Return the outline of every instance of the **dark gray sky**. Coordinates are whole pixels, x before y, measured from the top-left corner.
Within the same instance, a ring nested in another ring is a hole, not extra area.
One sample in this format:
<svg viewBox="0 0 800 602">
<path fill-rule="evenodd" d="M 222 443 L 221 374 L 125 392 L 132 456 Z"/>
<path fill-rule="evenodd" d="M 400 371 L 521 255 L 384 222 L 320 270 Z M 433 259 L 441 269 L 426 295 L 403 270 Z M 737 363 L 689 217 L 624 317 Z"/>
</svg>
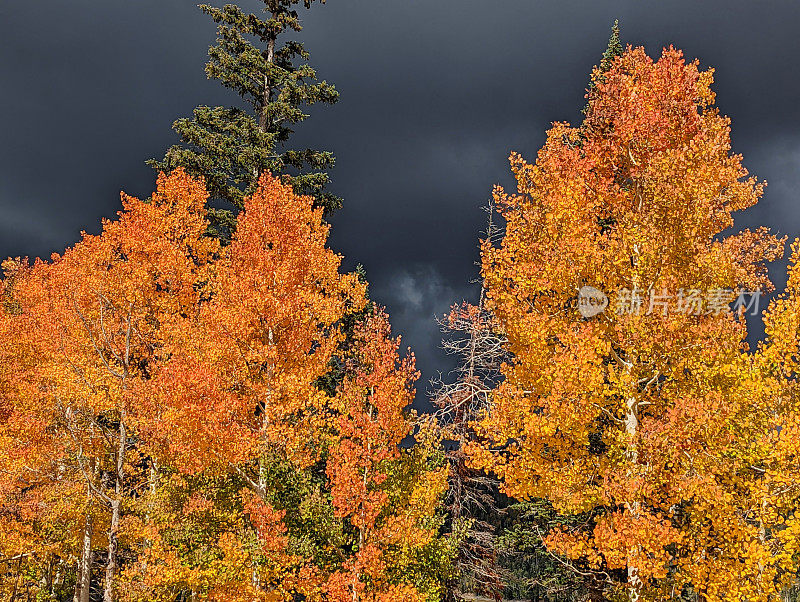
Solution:
<svg viewBox="0 0 800 602">
<path fill-rule="evenodd" d="M 552 120 L 577 121 L 588 74 L 605 47 L 613 18 L 621 20 L 623 42 L 644 45 L 652 56 L 671 43 L 716 69 L 718 104 L 733 120 L 733 140 L 750 171 L 770 181 L 763 203 L 740 217 L 741 226 L 764 224 L 791 237 L 800 235 L 800 79 L 797 74 L 800 60 L 800 4 L 793 0 L 675 2 L 647 0 L 622 2 L 550 0 L 331 0 L 304 13 L 304 37 L 320 76 L 337 85 L 342 99 L 332 108 L 315 108 L 294 143 L 332 149 L 337 157 L 332 190 L 345 198 L 345 207 L 333 220 L 332 246 L 346 257 L 346 265 L 365 264 L 375 299 L 388 306 L 394 327 L 415 350 L 425 382 L 449 363 L 440 353 L 434 315 L 445 313 L 450 303 L 474 296 L 476 241 L 484 219 L 481 209 L 494 183 L 510 183 L 506 156 L 515 149 L 532 160 Z M 0 113 L 3 121 L 0 142 L 0 256 L 46 256 L 76 242 L 82 229 L 96 233 L 100 216 L 113 216 L 119 207 L 119 190 L 146 197 L 153 188 L 154 174 L 142 162 L 163 152 L 175 139 L 169 125 L 199 104 L 228 104 L 236 100 L 203 74 L 206 51 L 215 36 L 215 26 L 187 0 L 0 0 Z M 780 267 L 774 280 L 783 285 Z"/>
</svg>

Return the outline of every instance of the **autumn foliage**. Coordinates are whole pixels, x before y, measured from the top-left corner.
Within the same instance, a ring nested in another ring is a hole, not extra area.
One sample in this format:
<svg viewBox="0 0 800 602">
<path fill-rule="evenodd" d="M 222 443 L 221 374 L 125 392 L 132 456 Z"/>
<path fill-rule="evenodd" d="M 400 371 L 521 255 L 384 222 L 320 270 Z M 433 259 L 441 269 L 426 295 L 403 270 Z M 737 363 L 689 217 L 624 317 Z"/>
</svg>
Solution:
<svg viewBox="0 0 800 602">
<path fill-rule="evenodd" d="M 312 201 L 266 174 L 240 215 L 233 242 L 225 246 L 207 235 L 206 193 L 202 183 L 179 171 L 159 178 L 157 192 L 147 202 L 124 196 L 119 219 L 104 222 L 101 235 L 88 236 L 63 255 L 29 265 L 21 259 L 4 264 L 2 330 L 2 497 L 0 552 L 52 580 L 44 588 L 56 588 L 57 571 L 76 571 L 75 599 L 88 600 L 90 582 L 103 582 L 105 600 L 171 600 L 183 596 L 213 600 L 267 600 L 320 599 L 375 600 L 423 599 L 435 585 L 425 582 L 415 564 L 438 544 L 437 501 L 442 492 L 441 470 L 420 459 L 434 448 L 403 450 L 398 446 L 414 425 L 406 410 L 413 397 L 414 358 L 401 359 L 384 314 L 378 312 L 364 321 L 347 365 L 345 382 L 331 395 L 318 383 L 339 359 L 346 316 L 365 307 L 365 287 L 356 274 L 340 274 L 340 257 L 326 247 L 328 228 Z M 308 529 L 322 529 L 312 544 Z"/>
<path fill-rule="evenodd" d="M 7 259 L 0 284 L 0 597 L 11 599 L 135 602 L 241 601 L 432 602 L 461 594 L 457 582 L 500 597 L 509 573 L 504 562 L 546 561 L 576 581 L 562 592 L 591 588 L 590 599 L 775 601 L 796 579 L 800 549 L 800 388 L 800 241 L 793 242 L 787 287 L 764 312 L 765 339 L 751 350 L 741 291 L 771 291 L 766 265 L 783 254 L 784 241 L 762 228 L 735 233 L 733 215 L 757 204 L 765 188 L 731 151 L 730 121 L 715 108 L 711 75 L 670 47 L 655 61 L 641 48 L 621 49 L 616 30 L 609 50 L 592 78 L 582 124 L 554 123 L 534 163 L 510 156 L 518 191 L 495 189 L 493 203 L 506 223 L 501 237 L 492 222 L 482 249 L 483 285 L 479 305 L 456 304 L 444 328 L 450 335 L 444 347 L 460 360 L 452 379 L 436 382 L 433 418 L 410 411 L 419 375 L 412 352 L 403 353 L 385 311 L 369 301 L 364 274 L 342 272 L 342 258 L 327 246 L 329 229 L 319 199 L 297 194 L 285 178 L 263 173 L 223 240 L 212 235 L 206 183 L 179 169 L 159 176 L 155 194 L 145 201 L 124 195 L 118 217 L 50 260 Z M 500 550 L 501 529 L 525 541 L 536 536 L 534 550 Z M 583 312 L 587 289 L 599 304 Z"/>
<path fill-rule="evenodd" d="M 707 600 L 770 600 L 793 578 L 798 542 L 792 508 L 798 493 L 797 473 L 786 451 L 794 442 L 795 410 L 778 381 L 795 365 L 777 358 L 796 355 L 796 333 L 772 343 L 756 356 L 747 355 L 745 318 L 726 309 L 738 290 L 770 290 L 764 264 L 780 255 L 783 243 L 763 229 L 731 234 L 732 214 L 756 204 L 764 185 L 749 175 L 730 148 L 730 122 L 715 109 L 711 75 L 670 48 L 655 62 L 640 48 L 629 48 L 606 72 L 596 71 L 583 125 L 554 124 L 534 164 L 510 157 L 519 192 L 495 191 L 495 201 L 508 225 L 500 246 L 483 245 L 483 266 L 490 306 L 508 339 L 513 360 L 504 367 L 505 381 L 494 391 L 491 409 L 477 426 L 486 443 L 470 447 L 474 464 L 499 475 L 508 494 L 519 499 L 545 498 L 562 514 L 583 517 L 573 527 L 552 529 L 544 541 L 550 550 L 622 587 L 629 599 L 664 599 L 683 591 Z M 608 310 L 590 318 L 577 312 L 577 291 L 586 285 L 610 295 Z M 793 291 L 772 313 L 771 324 L 786 320 L 796 330 Z M 679 311 L 683 292 L 708 292 L 700 311 Z M 762 366 L 766 355 L 772 358 L 766 377 Z"/>
</svg>

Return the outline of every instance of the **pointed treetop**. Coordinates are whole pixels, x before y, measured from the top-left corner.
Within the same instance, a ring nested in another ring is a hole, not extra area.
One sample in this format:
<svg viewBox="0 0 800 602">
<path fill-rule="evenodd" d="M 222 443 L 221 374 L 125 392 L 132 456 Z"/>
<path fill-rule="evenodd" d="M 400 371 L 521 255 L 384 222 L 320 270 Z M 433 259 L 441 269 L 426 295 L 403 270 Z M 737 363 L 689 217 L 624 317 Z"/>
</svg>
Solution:
<svg viewBox="0 0 800 602">
<path fill-rule="evenodd" d="M 602 56 L 599 67 L 596 66 L 589 81 L 587 99 L 596 86 L 596 81 L 603 81 L 602 74 L 610 70 L 615 59 L 623 54 L 624 49 L 620 40 L 620 34 L 619 21 L 615 19 L 607 47 Z M 582 110 L 582 114 L 586 115 L 589 109 L 589 104 L 587 103 Z"/>
<path fill-rule="evenodd" d="M 609 70 L 615 58 L 623 54 L 623 47 L 620 40 L 620 32 L 618 20 L 615 20 L 612 29 L 607 48 L 603 54 L 599 68 L 603 73 Z"/>
</svg>

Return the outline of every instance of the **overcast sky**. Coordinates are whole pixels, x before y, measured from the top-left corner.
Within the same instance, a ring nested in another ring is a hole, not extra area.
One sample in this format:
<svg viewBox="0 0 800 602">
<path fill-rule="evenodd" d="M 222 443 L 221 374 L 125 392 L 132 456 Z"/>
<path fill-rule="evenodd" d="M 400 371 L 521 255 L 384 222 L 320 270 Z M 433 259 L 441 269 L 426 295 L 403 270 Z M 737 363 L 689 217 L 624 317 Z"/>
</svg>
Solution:
<svg viewBox="0 0 800 602">
<path fill-rule="evenodd" d="M 454 302 L 473 298 L 477 239 L 485 216 L 480 210 L 495 183 L 509 184 L 508 156 L 512 149 L 533 160 L 551 121 L 577 121 L 589 72 L 604 51 L 613 19 L 620 19 L 623 42 L 644 46 L 652 56 L 671 43 L 715 70 L 719 107 L 732 118 L 735 150 L 744 155 L 746 167 L 769 183 L 763 203 L 739 217 L 741 227 L 764 224 L 791 237 L 800 235 L 800 196 L 800 80 L 798 76 L 800 3 L 791 0 L 681 2 L 634 0 L 627 2 L 544 0 L 331 0 L 303 13 L 306 42 L 319 75 L 338 86 L 342 100 L 333 107 L 315 108 L 294 143 L 329 149 L 338 156 L 331 189 L 345 199 L 345 207 L 334 217 L 331 246 L 345 256 L 346 266 L 365 265 L 374 299 L 388 307 L 395 329 L 416 352 L 424 389 L 429 378 L 449 365 L 438 349 L 439 334 L 433 318 Z M 153 190 L 154 174 L 143 164 L 175 141 L 170 124 L 199 104 L 229 104 L 236 99 L 204 76 L 203 65 L 216 28 L 190 0 L 0 0 L 0 114 L 3 120 L 0 148 L 0 256 L 46 256 L 78 241 L 82 229 L 96 233 L 101 216 L 113 216 L 119 208 L 119 190 L 146 197 Z M 774 271 L 777 285 L 784 283 L 780 268 Z M 254 9 L 261 3 L 241 2 Z"/>
</svg>

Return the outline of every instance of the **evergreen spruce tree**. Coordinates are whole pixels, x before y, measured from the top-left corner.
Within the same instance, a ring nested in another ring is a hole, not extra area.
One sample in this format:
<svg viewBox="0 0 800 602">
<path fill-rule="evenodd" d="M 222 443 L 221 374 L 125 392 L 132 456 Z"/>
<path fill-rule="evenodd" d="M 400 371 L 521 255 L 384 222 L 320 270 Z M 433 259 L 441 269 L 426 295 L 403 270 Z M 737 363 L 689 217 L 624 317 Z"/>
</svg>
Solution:
<svg viewBox="0 0 800 602">
<path fill-rule="evenodd" d="M 599 68 L 603 72 L 607 72 L 610 68 L 615 58 L 621 56 L 624 50 L 620 40 L 620 32 L 618 19 L 617 21 L 616 19 L 612 27 L 612 32 L 607 47 L 602 56 Z"/>
<path fill-rule="evenodd" d="M 147 163 L 159 170 L 168 172 L 181 166 L 190 174 L 204 177 L 213 201 L 216 233 L 224 236 L 233 226 L 236 212 L 242 207 L 244 197 L 254 192 L 260 174 L 265 171 L 283 175 L 293 186 L 296 192 L 313 196 L 317 204 L 330 213 L 341 205 L 340 199 L 324 190 L 329 178 L 324 170 L 333 166 L 334 158 L 331 152 L 310 149 L 294 150 L 286 147 L 294 126 L 307 118 L 306 107 L 319 102 L 333 104 L 338 100 L 338 91 L 325 81 L 318 81 L 315 70 L 307 63 L 309 56 L 302 43 L 285 39 L 286 34 L 302 30 L 297 8 L 301 4 L 309 9 L 314 0 L 264 0 L 265 19 L 231 4 L 219 9 L 205 4 L 199 7 L 218 24 L 218 42 L 209 49 L 209 61 L 206 66 L 206 75 L 239 94 L 247 108 L 198 106 L 191 118 L 178 119 L 173 126 L 182 141 L 168 150 L 163 160 L 152 160 Z"/>
<path fill-rule="evenodd" d="M 624 49 L 620 39 L 620 33 L 619 22 L 615 19 L 611 32 L 607 47 L 601 58 L 600 65 L 595 67 L 603 73 L 607 72 L 611 67 L 615 59 L 623 54 Z M 588 86 L 588 93 L 587 98 L 592 92 L 595 86 L 594 81 L 590 79 Z M 587 101 L 587 103 L 581 112 L 585 114 L 589 106 Z"/>
</svg>

